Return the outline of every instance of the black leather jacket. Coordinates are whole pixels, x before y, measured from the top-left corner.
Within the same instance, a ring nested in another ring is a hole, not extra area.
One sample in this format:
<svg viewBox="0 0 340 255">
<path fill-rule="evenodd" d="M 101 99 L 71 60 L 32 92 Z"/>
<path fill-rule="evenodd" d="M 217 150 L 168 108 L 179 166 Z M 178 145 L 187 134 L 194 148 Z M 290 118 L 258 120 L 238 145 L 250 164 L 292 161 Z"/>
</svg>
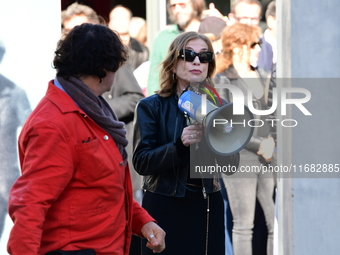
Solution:
<svg viewBox="0 0 340 255">
<path fill-rule="evenodd" d="M 135 169 L 139 174 L 144 176 L 144 184 L 143 188 L 151 192 L 169 196 L 184 197 L 189 176 L 190 158 L 190 149 L 184 146 L 181 140 L 181 136 L 183 129 L 186 125 L 186 119 L 180 111 L 178 107 L 178 99 L 176 94 L 169 97 L 161 97 L 157 94 L 143 99 L 138 103 L 136 110 L 134 126 L 134 149 L 133 162 Z M 239 162 L 239 153 L 226 157 L 221 157 L 205 151 L 204 157 L 207 165 L 214 165 L 215 159 L 222 164 L 227 165 L 232 165 L 237 167 Z M 220 190 L 219 174 L 212 174 L 207 178 L 199 180 L 204 185 L 207 194 L 212 193 Z M 199 157 L 203 156 L 202 152 L 195 156 Z M 199 146 L 205 148 L 208 146 Z"/>
</svg>

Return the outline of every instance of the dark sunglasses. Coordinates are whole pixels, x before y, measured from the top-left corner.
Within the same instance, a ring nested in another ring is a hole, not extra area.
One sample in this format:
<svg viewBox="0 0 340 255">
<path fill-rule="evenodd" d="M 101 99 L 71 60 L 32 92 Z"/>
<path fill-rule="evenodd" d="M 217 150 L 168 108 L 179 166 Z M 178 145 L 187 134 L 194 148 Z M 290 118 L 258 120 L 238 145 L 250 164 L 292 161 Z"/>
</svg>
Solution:
<svg viewBox="0 0 340 255">
<path fill-rule="evenodd" d="M 256 45 L 260 45 L 258 46 L 262 47 L 262 40 L 257 41 L 259 42 L 255 42 L 250 45 L 250 48 L 254 49 L 256 46 Z"/>
<path fill-rule="evenodd" d="M 193 62 L 197 55 L 198 57 L 200 62 L 203 63 L 207 63 L 212 61 L 213 59 L 213 53 L 208 51 L 197 53 L 191 50 L 187 49 L 183 50 L 182 48 L 179 52 L 179 54 L 178 58 L 182 59 L 188 62 Z"/>
</svg>

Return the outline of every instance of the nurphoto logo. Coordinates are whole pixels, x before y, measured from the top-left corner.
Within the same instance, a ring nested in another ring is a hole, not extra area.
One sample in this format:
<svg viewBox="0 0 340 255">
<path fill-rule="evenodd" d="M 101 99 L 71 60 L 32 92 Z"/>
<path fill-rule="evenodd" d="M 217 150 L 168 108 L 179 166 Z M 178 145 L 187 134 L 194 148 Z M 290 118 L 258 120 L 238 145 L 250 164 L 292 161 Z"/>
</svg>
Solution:
<svg viewBox="0 0 340 255">
<path fill-rule="evenodd" d="M 272 104 L 270 108 L 265 110 L 261 110 L 257 109 L 253 106 L 253 92 L 251 88 L 247 88 L 247 94 L 248 95 L 244 95 L 241 89 L 234 85 L 228 84 L 218 84 L 214 87 L 228 89 L 232 96 L 233 102 L 233 115 L 244 115 L 244 111 L 245 109 L 244 105 L 246 96 L 248 109 L 249 109 L 251 113 L 258 116 L 269 115 L 273 113 L 277 110 L 278 102 L 278 95 L 277 88 L 273 88 L 272 95 Z M 309 90 L 302 88 L 291 87 L 293 88 L 281 88 L 281 109 L 280 116 L 284 116 L 287 115 L 287 105 L 295 105 L 304 115 L 308 116 L 312 115 L 306 108 L 303 104 L 307 103 L 311 98 L 311 94 Z M 224 125 L 228 124 L 232 127 L 234 125 L 241 125 L 245 126 L 247 124 L 251 127 L 260 127 L 264 125 L 264 121 L 268 121 L 271 126 L 275 126 L 275 122 L 280 122 L 283 127 L 294 127 L 298 124 L 297 120 L 293 119 L 282 119 L 284 120 L 270 118 L 272 119 L 261 120 L 263 119 L 251 119 L 246 122 L 246 120 L 239 122 L 233 122 L 233 120 L 221 119 L 213 119 L 213 126 L 221 124 Z M 202 115 L 207 114 L 206 100 L 207 96 L 203 93 L 201 101 L 202 109 Z M 294 94 L 292 93 L 305 95 L 303 98 L 289 98 L 287 94 Z"/>
</svg>

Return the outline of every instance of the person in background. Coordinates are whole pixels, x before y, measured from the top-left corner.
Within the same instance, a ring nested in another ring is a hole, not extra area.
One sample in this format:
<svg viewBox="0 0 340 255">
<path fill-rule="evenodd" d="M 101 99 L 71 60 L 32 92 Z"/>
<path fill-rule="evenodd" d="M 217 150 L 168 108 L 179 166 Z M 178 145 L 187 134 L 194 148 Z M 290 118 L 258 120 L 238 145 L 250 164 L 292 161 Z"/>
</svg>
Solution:
<svg viewBox="0 0 340 255">
<path fill-rule="evenodd" d="M 199 33 L 205 34 L 212 42 L 212 43 L 214 50 L 215 55 L 218 55 L 221 51 L 222 47 L 222 43 L 220 35 L 224 27 L 226 27 L 226 23 L 223 19 L 213 16 L 209 16 L 205 18 L 201 21 L 201 23 L 198 32 Z"/>
<path fill-rule="evenodd" d="M 272 67 L 270 83 L 268 94 L 268 110 L 272 106 L 273 94 L 273 89 L 276 88 L 276 71 L 277 49 L 277 44 L 276 35 L 277 31 L 276 16 L 276 1 L 272 1 L 267 5 L 266 16 L 266 20 L 268 28 L 265 30 L 264 37 L 267 41 L 271 44 L 273 52 L 273 67 Z M 274 153 L 271 162 L 272 165 L 276 165 L 276 120 L 270 127 L 271 132 L 271 136 L 273 139 L 275 146 Z M 275 110 L 274 112 L 267 117 L 272 120 L 277 119 L 277 114 Z M 259 55 L 259 62 L 261 62 L 260 57 L 266 54 Z M 272 142 L 269 143 L 268 146 L 272 146 Z M 274 179 L 276 184 L 276 176 Z M 265 147 L 263 147 L 265 153 Z"/>
<path fill-rule="evenodd" d="M 265 13 L 267 28 L 264 32 L 263 37 L 265 41 L 269 43 L 271 47 L 262 48 L 260 56 L 259 54 L 258 66 L 264 67 L 267 70 L 274 70 L 273 65 L 276 64 L 277 58 L 277 42 L 276 35 L 277 31 L 276 16 L 276 1 L 271 1 L 268 5 Z M 272 58 L 272 62 L 266 60 L 269 59 Z"/>
<path fill-rule="evenodd" d="M 159 31 L 154 40 L 151 47 L 149 61 L 150 59 L 150 70 L 148 75 L 147 94 L 152 96 L 156 91 L 160 89 L 159 84 L 159 77 L 160 65 L 167 53 L 168 48 L 172 40 L 179 34 L 184 31 L 193 31 L 197 32 L 199 28 L 200 24 L 201 18 L 202 13 L 206 6 L 205 0 L 167 0 L 167 9 L 170 19 L 173 24 L 169 25 L 163 30 Z"/>
<path fill-rule="evenodd" d="M 231 9 L 231 13 L 229 13 L 228 17 L 224 17 L 218 9 L 216 9 L 214 4 L 212 3 L 209 4 L 209 9 L 205 10 L 204 15 L 215 16 L 225 20 L 228 26 L 238 23 L 247 24 L 256 27 L 260 29 L 260 25 L 262 9 L 261 3 L 257 0 L 235 0 L 232 4 Z M 259 56 L 259 61 L 256 63 L 252 63 L 253 66 L 258 66 L 267 71 L 272 71 L 273 63 L 273 52 L 271 43 L 267 42 L 265 37 L 261 35 L 262 45 L 262 49 Z"/>
<path fill-rule="evenodd" d="M 148 48 L 147 33 L 147 26 L 146 21 L 144 18 L 138 17 L 132 17 L 131 19 L 129 31 L 130 36 L 138 41 L 143 45 L 147 46 Z M 144 62 L 136 68 L 133 72 L 134 75 L 143 92 L 144 96 L 147 96 L 147 83 L 150 66 L 150 62 L 149 60 Z"/>
<path fill-rule="evenodd" d="M 128 62 L 133 71 L 139 66 L 143 63 L 148 60 L 149 56 L 149 52 L 147 47 L 140 43 L 135 39 L 131 37 L 129 32 L 130 28 L 131 20 L 133 15 L 131 10 L 121 5 L 118 5 L 111 10 L 109 17 L 110 17 L 109 24 L 109 28 L 118 33 L 122 41 L 128 48 L 129 57 Z"/>
<path fill-rule="evenodd" d="M 231 8 L 231 13 L 229 13 L 228 18 L 228 24 L 229 26 L 234 24 L 237 23 L 247 24 L 251 26 L 259 26 L 261 18 L 262 7 L 260 2 L 257 0 L 235 0 L 232 5 Z"/>
<path fill-rule="evenodd" d="M 85 23 L 99 24 L 99 18 L 97 14 L 93 9 L 88 6 L 75 2 L 67 7 L 67 9 L 63 10 L 61 13 L 61 17 L 62 31 L 64 35 L 70 32 L 70 30 L 76 26 Z"/>
<path fill-rule="evenodd" d="M 147 24 L 145 19 L 141 17 L 132 16 L 129 29 L 129 32 L 130 36 L 138 41 L 138 42 L 147 47 L 148 46 L 147 37 Z"/>
<path fill-rule="evenodd" d="M 265 32 L 264 35 L 267 41 L 272 45 L 273 53 L 273 66 L 271 76 L 269 89 L 268 96 L 268 108 L 272 107 L 273 97 L 273 89 L 276 88 L 277 79 L 276 74 L 277 49 L 277 42 L 276 37 L 277 33 L 276 14 L 276 1 L 272 1 L 267 5 L 266 15 L 266 19 L 268 27 Z M 277 139 L 276 141 L 277 133 L 277 128 L 276 121 L 273 121 L 274 124 L 270 126 L 271 131 L 271 135 L 273 138 L 275 146 L 273 156 L 271 162 L 272 167 L 277 165 L 277 152 L 276 154 L 277 146 Z M 275 111 L 269 115 L 269 119 L 274 120 L 277 118 L 277 112 Z M 277 185 L 277 175 L 274 173 L 275 188 Z"/>
<path fill-rule="evenodd" d="M 231 13 L 228 15 L 229 19 L 227 23 L 229 25 L 237 23 L 241 23 L 250 25 L 260 29 L 260 23 L 262 11 L 261 3 L 257 0 L 236 0 L 233 4 L 231 9 Z M 268 233 L 266 226 L 266 218 L 264 214 L 264 209 L 260 205 L 258 198 L 256 201 L 255 222 L 253 232 L 253 255 L 262 254 L 266 251 L 267 247 Z M 272 46 L 266 39 L 262 33 L 261 36 L 261 50 L 259 54 L 257 62 L 253 62 L 251 66 L 257 67 L 264 72 L 272 73 L 274 53 Z M 269 154 L 268 158 L 272 156 L 270 149 L 273 145 L 273 141 L 270 139 L 265 139 L 269 143 L 264 142 L 262 145 L 266 148 L 265 151 Z"/>
<path fill-rule="evenodd" d="M 244 95 L 251 96 L 253 105 L 257 110 L 267 110 L 268 99 L 269 81 L 270 74 L 260 68 L 253 68 L 251 64 L 257 61 L 261 44 L 259 31 L 257 27 L 240 23 L 236 23 L 225 28 L 222 33 L 222 52 L 217 58 L 217 68 L 216 83 L 231 84 L 236 86 L 241 89 Z M 233 250 L 235 255 L 252 255 L 252 244 L 256 198 L 258 198 L 264 212 L 268 234 L 266 254 L 269 255 L 273 254 L 274 201 L 273 202 L 274 182 L 272 174 L 259 172 L 257 173 L 252 172 L 246 173 L 238 172 L 228 178 L 223 178 L 226 188 L 233 217 L 233 227 L 232 236 Z M 269 136 L 270 132 L 268 122 L 263 121 L 265 124 L 259 128 L 255 127 L 253 135 L 245 148 L 240 151 L 240 167 L 266 165 L 270 162 L 274 149 L 273 139 Z M 233 98 L 227 89 L 219 89 L 220 96 L 226 98 L 229 102 L 233 102 Z M 268 116 L 260 116 L 254 115 L 254 119 L 266 119 Z M 248 89 L 251 89 L 253 95 L 248 95 Z M 249 100 L 245 98 L 245 106 Z M 271 147 L 266 145 L 271 143 Z"/>
<path fill-rule="evenodd" d="M 137 102 L 144 97 L 142 90 L 133 74 L 129 63 L 125 63 L 117 70 L 115 78 L 113 82 L 114 84 L 110 91 L 103 93 L 103 96 L 115 112 L 119 120 L 123 121 L 125 123 L 125 127 L 127 131 L 127 138 L 130 143 L 127 145 L 126 149 L 129 155 L 128 160 L 130 164 L 130 173 L 132 177 L 134 199 L 140 203 L 142 198 L 142 178 L 134 171 L 131 159 L 132 159 L 132 140 L 133 134 L 132 125 L 133 127 L 132 121 L 134 117 L 134 112 Z M 90 7 L 78 3 L 74 3 L 62 12 L 62 26 L 64 27 L 64 31 L 70 31 L 74 26 L 86 23 L 99 24 L 99 18 L 96 12 Z"/>
<path fill-rule="evenodd" d="M 178 107 L 178 101 L 183 91 L 189 86 L 191 81 L 204 81 L 207 77 L 211 78 L 215 70 L 215 59 L 210 39 L 204 35 L 193 31 L 180 33 L 170 44 L 168 52 L 161 66 L 161 89 L 155 94 L 141 100 L 136 107 L 134 134 L 134 150 L 133 161 L 136 171 L 144 177 L 144 187 L 146 191 L 143 200 L 142 205 L 157 221 L 167 233 L 167 249 L 161 254 L 166 255 L 208 254 L 225 255 L 224 203 L 220 190 L 220 177 L 216 172 L 205 176 L 193 177 L 189 168 L 194 167 L 192 163 L 202 166 L 213 166 L 217 164 L 237 168 L 239 157 L 238 153 L 225 157 L 217 155 L 208 149 L 200 124 L 189 124 L 188 120 Z M 143 247 L 142 254 L 153 254 Z"/>
<path fill-rule="evenodd" d="M 12 255 L 43 255 L 48 252 L 59 250 L 67 251 L 92 249 L 97 255 L 112 254 L 128 254 L 132 233 L 148 239 L 147 246 L 155 252 L 161 252 L 165 247 L 164 239 L 165 233 L 139 204 L 133 200 L 126 148 L 127 142 L 125 135 L 124 123 L 120 122 L 110 107 L 101 95 L 111 89 L 116 71 L 126 60 L 127 53 L 118 36 L 105 25 L 86 23 L 75 27 L 58 43 L 53 62 L 54 67 L 57 71 L 56 78 L 49 82 L 47 93 L 28 118 L 19 137 L 19 155 L 22 174 L 13 185 L 9 200 L 9 213 L 14 223 L 8 243 L 8 252 Z"/>
<path fill-rule="evenodd" d="M 8 196 L 13 183 L 19 177 L 20 173 L 18 164 L 17 143 L 17 133 L 24 123 L 31 111 L 31 107 L 25 91 L 10 80 L 1 74 L 0 75 L 0 140 L 1 138 L 0 147 L 0 160 L 1 164 L 0 171 L 0 240 L 4 229 L 6 217 L 8 213 Z M 0 39 L 0 64 L 6 51 L 5 46 Z"/>
<path fill-rule="evenodd" d="M 260 24 L 262 9 L 261 3 L 257 0 L 235 0 L 232 4 L 231 9 L 231 13 L 229 13 L 227 21 L 227 25 L 230 26 L 237 23 L 247 24 L 261 30 Z M 257 255 L 263 254 L 266 250 L 267 245 L 266 242 L 268 236 L 267 231 L 266 222 L 263 210 L 260 205 L 260 204 L 257 198 L 256 200 L 255 219 L 253 233 L 253 254 Z M 262 45 L 261 46 L 261 50 L 259 54 L 257 62 L 250 63 L 253 67 L 257 67 L 261 70 L 269 73 L 272 71 L 273 63 L 273 52 L 271 44 L 267 42 L 261 33 L 260 33 Z M 213 12 L 217 17 L 219 13 L 216 8 L 210 8 L 209 12 Z M 270 143 L 270 147 L 273 145 Z M 223 14 L 219 14 L 221 16 Z"/>
<path fill-rule="evenodd" d="M 261 3 L 257 0 L 235 0 L 231 7 L 231 12 L 228 16 L 228 20 L 227 24 L 230 25 L 237 23 L 247 24 L 256 27 L 260 29 L 260 24 L 262 9 Z M 260 62 L 252 63 L 253 66 L 258 66 L 263 69 L 270 72 L 272 71 L 273 63 L 273 56 L 272 47 L 261 34 L 262 49 L 259 55 Z"/>
</svg>

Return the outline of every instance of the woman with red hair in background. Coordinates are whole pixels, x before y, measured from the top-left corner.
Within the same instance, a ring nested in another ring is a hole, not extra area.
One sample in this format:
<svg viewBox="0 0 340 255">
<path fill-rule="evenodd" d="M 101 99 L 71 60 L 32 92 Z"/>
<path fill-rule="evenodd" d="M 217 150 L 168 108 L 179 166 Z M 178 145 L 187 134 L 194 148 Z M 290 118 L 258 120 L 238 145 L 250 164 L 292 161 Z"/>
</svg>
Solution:
<svg viewBox="0 0 340 255">
<path fill-rule="evenodd" d="M 255 126 L 254 132 L 249 143 L 244 149 L 240 151 L 240 160 L 239 169 L 240 171 L 229 177 L 224 176 L 224 180 L 233 217 L 233 231 L 232 238 L 234 255 L 252 255 L 252 244 L 256 198 L 258 198 L 264 212 L 268 231 L 267 248 L 267 255 L 273 254 L 273 241 L 274 207 L 273 195 L 274 189 L 274 180 L 271 173 L 261 173 L 261 167 L 270 164 L 274 148 L 274 141 L 269 135 L 269 122 L 265 120 L 267 116 L 258 116 L 254 114 L 254 120 L 263 119 L 258 121 L 251 121 L 249 124 Z M 222 44 L 222 51 L 217 58 L 217 67 L 216 84 L 221 83 L 234 85 L 241 89 L 246 98 L 244 104 L 248 105 L 247 95 L 252 97 L 253 107 L 258 110 L 267 110 L 269 79 L 270 74 L 253 66 L 257 62 L 261 47 L 260 33 L 259 28 L 244 24 L 238 23 L 224 29 L 221 34 Z M 233 103 L 233 98 L 229 90 L 220 88 L 219 92 L 221 97 Z M 259 169 L 259 171 L 249 171 L 245 173 L 244 169 Z M 248 91 L 252 91 L 252 95 L 248 95 Z"/>
</svg>

